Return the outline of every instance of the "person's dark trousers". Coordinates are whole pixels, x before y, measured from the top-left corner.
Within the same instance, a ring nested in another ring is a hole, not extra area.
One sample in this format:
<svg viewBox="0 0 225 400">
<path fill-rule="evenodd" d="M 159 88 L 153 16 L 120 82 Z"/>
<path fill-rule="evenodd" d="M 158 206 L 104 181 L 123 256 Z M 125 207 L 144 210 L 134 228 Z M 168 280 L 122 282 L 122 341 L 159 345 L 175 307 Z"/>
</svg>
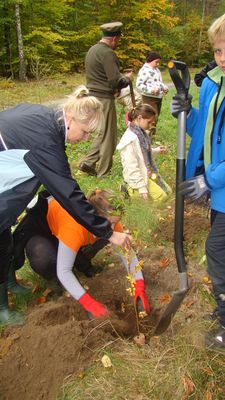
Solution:
<svg viewBox="0 0 225 400">
<path fill-rule="evenodd" d="M 58 242 L 53 243 L 50 239 L 39 235 L 35 235 L 28 241 L 25 248 L 27 257 L 29 261 L 31 267 L 37 274 L 41 276 L 48 281 L 53 280 L 58 281 L 56 269 L 57 258 L 57 254 Z M 92 277 L 96 272 L 94 268 L 91 263 L 91 259 L 106 245 L 110 242 L 104 239 L 100 239 L 92 245 L 86 246 L 81 248 L 78 253 L 74 264 L 74 268 L 83 273 L 88 277 Z"/>
<path fill-rule="evenodd" d="M 0 284 L 3 283 L 7 282 L 8 278 L 8 273 L 12 259 L 13 245 L 12 235 L 11 232 L 11 228 L 9 228 L 0 233 Z"/>
<path fill-rule="evenodd" d="M 212 280 L 213 289 L 215 298 L 218 308 L 218 313 L 221 325 L 225 327 L 225 214 L 217 211 L 213 210 L 211 212 L 211 224 L 212 222 L 211 230 L 206 241 L 206 253 L 208 265 L 208 273 Z"/>
</svg>

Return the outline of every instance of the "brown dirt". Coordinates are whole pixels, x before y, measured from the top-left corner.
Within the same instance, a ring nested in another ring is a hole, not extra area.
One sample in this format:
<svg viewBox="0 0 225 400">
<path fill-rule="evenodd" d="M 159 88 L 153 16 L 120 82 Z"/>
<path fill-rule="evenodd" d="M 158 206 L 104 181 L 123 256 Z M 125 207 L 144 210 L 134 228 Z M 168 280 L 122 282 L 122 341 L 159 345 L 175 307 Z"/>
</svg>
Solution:
<svg viewBox="0 0 225 400">
<path fill-rule="evenodd" d="M 56 400 L 68 379 L 81 373 L 97 359 L 100 350 L 109 346 L 118 346 L 119 342 L 118 338 L 132 339 L 137 333 L 137 321 L 131 298 L 126 290 L 128 286 L 124 271 L 117 258 L 109 250 L 104 252 L 104 261 L 107 265 L 99 275 L 91 279 L 83 279 L 83 283 L 89 286 L 89 293 L 97 299 L 107 305 L 112 312 L 110 318 L 106 320 L 89 321 L 87 315 L 73 299 L 64 296 L 55 300 L 50 300 L 40 305 L 31 305 L 27 313 L 26 323 L 23 327 L 7 328 L 2 335 L 3 346 L 7 351 L 0 353 L 0 398 L 6 400 Z M 148 341 L 152 334 L 158 315 L 158 307 L 162 307 L 164 298 L 178 288 L 178 277 L 173 248 L 166 248 L 159 246 L 153 249 L 146 249 L 140 252 L 139 257 L 144 260 L 144 272 L 148 295 L 155 310 L 152 315 L 140 322 L 140 331 L 144 333 Z M 173 222 L 171 218 L 161 223 L 159 233 L 166 239 L 172 240 L 173 234 Z M 187 266 L 192 272 L 195 284 L 191 295 L 194 299 L 196 285 L 203 278 L 194 265 Z M 208 223 L 205 217 L 196 215 L 194 227 L 208 230 Z M 186 235 L 190 235 L 193 230 L 193 214 L 186 224 Z M 183 320 L 191 313 L 189 308 L 185 311 L 185 303 L 190 301 L 189 295 L 183 305 Z"/>
</svg>

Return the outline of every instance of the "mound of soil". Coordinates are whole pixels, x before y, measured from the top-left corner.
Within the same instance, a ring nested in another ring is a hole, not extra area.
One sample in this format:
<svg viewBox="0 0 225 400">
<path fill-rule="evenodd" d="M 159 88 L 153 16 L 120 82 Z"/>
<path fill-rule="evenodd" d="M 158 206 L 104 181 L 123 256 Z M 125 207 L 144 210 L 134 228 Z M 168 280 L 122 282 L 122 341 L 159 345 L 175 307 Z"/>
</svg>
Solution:
<svg viewBox="0 0 225 400">
<path fill-rule="evenodd" d="M 106 304 L 111 312 L 110 318 L 90 321 L 86 313 L 77 302 L 71 298 L 63 296 L 55 300 L 50 300 L 43 304 L 37 305 L 32 304 L 28 310 L 25 325 L 21 327 L 7 328 L 2 335 L 0 346 L 0 398 L 6 400 L 56 400 L 60 394 L 63 386 L 69 378 L 81 373 L 97 359 L 99 350 L 109 346 L 118 345 L 118 338 L 127 338 L 132 340 L 137 333 L 137 320 L 132 298 L 126 290 L 128 283 L 124 270 L 116 257 L 106 251 L 107 265 L 100 274 L 91 279 L 83 278 L 82 283 L 88 286 L 89 293 L 96 299 Z M 158 317 L 157 307 L 164 304 L 160 300 L 164 294 L 171 293 L 178 288 L 178 274 L 173 249 L 167 249 L 159 247 L 151 250 L 145 249 L 139 256 L 144 262 L 144 270 L 147 292 L 151 303 L 156 309 L 151 315 L 139 322 L 140 331 L 144 333 L 147 339 L 151 336 Z M 196 272 L 196 280 L 201 279 Z M 1 343 L 4 348 L 1 352 Z M 164 229 L 165 235 L 168 230 Z M 194 265 L 193 271 L 197 270 Z"/>
</svg>

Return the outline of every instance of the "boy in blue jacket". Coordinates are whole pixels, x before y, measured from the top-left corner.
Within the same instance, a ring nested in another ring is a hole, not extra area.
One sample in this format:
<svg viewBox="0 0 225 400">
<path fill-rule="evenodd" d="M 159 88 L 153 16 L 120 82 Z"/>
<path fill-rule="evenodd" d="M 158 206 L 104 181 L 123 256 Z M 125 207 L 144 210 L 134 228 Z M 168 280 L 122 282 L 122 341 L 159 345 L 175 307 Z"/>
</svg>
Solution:
<svg viewBox="0 0 225 400">
<path fill-rule="evenodd" d="M 212 280 L 214 294 L 217 305 L 216 313 L 219 319 L 220 325 L 218 330 L 207 335 L 207 345 L 219 347 L 225 349 L 225 14 L 213 22 L 208 31 L 209 40 L 212 45 L 217 66 L 208 73 L 202 84 L 199 100 L 199 110 L 191 106 L 190 98 L 186 101 L 182 100 L 178 95 L 174 96 L 171 106 L 171 112 L 176 117 L 180 111 L 187 111 L 187 132 L 192 138 L 187 159 L 186 172 L 186 181 L 180 185 L 180 189 L 181 193 L 191 200 L 195 201 L 203 195 L 210 191 L 211 203 L 211 230 L 206 241 L 206 253 L 208 265 L 208 272 Z"/>
</svg>

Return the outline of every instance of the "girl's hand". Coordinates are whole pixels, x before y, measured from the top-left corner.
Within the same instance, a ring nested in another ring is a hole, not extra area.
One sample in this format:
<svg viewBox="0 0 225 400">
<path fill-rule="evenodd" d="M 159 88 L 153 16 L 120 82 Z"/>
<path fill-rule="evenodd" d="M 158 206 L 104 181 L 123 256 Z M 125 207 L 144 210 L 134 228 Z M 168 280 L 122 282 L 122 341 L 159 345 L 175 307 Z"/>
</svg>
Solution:
<svg viewBox="0 0 225 400">
<path fill-rule="evenodd" d="M 148 200 L 148 193 L 142 193 L 141 196 L 144 200 Z"/>
<path fill-rule="evenodd" d="M 131 235 L 124 233 L 120 232 L 116 232 L 114 231 L 112 235 L 109 239 L 109 242 L 120 247 L 122 247 L 129 250 L 131 247 L 131 242 L 132 238 Z"/>
<path fill-rule="evenodd" d="M 167 152 L 167 148 L 165 146 L 161 145 L 157 147 L 152 149 L 153 155 L 154 153 L 157 154 L 163 153 Z"/>
<path fill-rule="evenodd" d="M 162 145 L 158 146 L 160 147 L 160 153 L 166 153 L 167 151 L 167 150 L 166 146 Z"/>
</svg>

